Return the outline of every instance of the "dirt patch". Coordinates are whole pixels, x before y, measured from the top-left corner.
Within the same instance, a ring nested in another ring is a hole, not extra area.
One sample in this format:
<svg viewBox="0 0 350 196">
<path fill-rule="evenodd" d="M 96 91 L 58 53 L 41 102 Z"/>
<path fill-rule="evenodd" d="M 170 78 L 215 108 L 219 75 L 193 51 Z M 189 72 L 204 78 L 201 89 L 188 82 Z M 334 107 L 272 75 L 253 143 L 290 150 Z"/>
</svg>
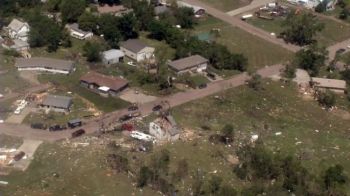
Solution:
<svg viewBox="0 0 350 196">
<path fill-rule="evenodd" d="M 347 111 L 340 109 L 335 109 L 337 110 L 333 110 L 332 113 L 337 116 L 340 117 L 345 120 L 350 120 L 350 113 Z"/>
<path fill-rule="evenodd" d="M 137 103 L 141 104 L 151 102 L 156 100 L 157 98 L 157 97 L 144 94 L 142 92 L 132 89 L 128 89 L 121 93 L 121 95 L 119 97 L 124 100 L 133 103 Z"/>
<path fill-rule="evenodd" d="M 39 85 L 40 83 L 37 78 L 37 74 L 38 75 L 36 72 L 32 71 L 20 71 L 19 74 L 20 72 L 20 77 L 21 77 L 25 80 L 32 84 L 33 85 Z"/>
</svg>

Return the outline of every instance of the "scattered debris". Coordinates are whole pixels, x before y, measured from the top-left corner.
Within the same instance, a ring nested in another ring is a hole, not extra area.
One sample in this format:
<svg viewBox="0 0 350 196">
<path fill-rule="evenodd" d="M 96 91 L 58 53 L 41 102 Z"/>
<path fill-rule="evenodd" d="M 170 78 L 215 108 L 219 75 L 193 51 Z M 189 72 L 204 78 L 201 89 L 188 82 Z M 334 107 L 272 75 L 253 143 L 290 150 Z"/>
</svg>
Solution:
<svg viewBox="0 0 350 196">
<path fill-rule="evenodd" d="M 276 132 L 275 135 L 277 136 L 282 135 L 282 132 Z"/>
<path fill-rule="evenodd" d="M 252 135 L 251 138 L 250 142 L 251 141 L 253 143 L 258 140 L 259 136 L 257 135 Z"/>
</svg>

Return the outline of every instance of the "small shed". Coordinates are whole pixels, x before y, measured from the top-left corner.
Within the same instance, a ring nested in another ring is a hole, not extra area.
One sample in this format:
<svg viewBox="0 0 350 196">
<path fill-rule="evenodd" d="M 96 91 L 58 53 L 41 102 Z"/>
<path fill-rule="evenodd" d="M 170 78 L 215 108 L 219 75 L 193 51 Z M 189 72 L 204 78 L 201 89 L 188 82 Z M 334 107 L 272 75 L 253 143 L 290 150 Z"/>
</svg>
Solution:
<svg viewBox="0 0 350 196">
<path fill-rule="evenodd" d="M 123 51 L 115 49 L 111 49 L 111 50 L 104 51 L 102 54 L 102 62 L 107 65 L 111 64 L 115 64 L 119 62 L 123 61 L 124 56 L 125 56 Z"/>
<path fill-rule="evenodd" d="M 316 89 L 326 89 L 339 93 L 344 93 L 346 89 L 346 81 L 342 80 L 332 79 L 324 78 L 320 78 L 312 77 L 311 80 L 311 85 Z"/>
</svg>

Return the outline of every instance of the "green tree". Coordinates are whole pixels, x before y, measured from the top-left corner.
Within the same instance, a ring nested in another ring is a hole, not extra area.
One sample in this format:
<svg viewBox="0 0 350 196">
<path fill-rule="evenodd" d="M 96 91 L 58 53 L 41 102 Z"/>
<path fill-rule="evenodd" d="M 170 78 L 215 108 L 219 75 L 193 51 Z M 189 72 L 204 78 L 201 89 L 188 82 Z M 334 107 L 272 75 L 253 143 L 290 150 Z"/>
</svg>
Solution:
<svg viewBox="0 0 350 196">
<path fill-rule="evenodd" d="M 195 24 L 194 16 L 194 12 L 192 8 L 184 7 L 180 7 L 175 10 L 175 15 L 174 15 L 176 19 L 178 24 L 183 28 L 184 28 L 188 29 L 193 28 L 194 22 Z"/>
<path fill-rule="evenodd" d="M 102 49 L 100 45 L 100 43 L 93 41 L 89 41 L 88 43 L 87 41 L 83 47 L 84 55 L 87 59 L 87 61 L 92 62 L 97 62 L 101 60 L 101 53 Z"/>
<path fill-rule="evenodd" d="M 98 17 L 93 14 L 89 12 L 84 12 L 83 14 L 79 16 L 78 20 L 79 28 L 86 31 L 91 31 L 96 32 L 97 30 L 98 21 Z"/>
<path fill-rule="evenodd" d="M 262 89 L 262 79 L 261 75 L 260 75 L 256 73 L 255 74 L 254 73 L 248 81 L 247 79 L 247 83 L 248 87 L 253 89 L 257 91 Z"/>
<path fill-rule="evenodd" d="M 323 47 L 319 47 L 318 45 L 314 44 L 313 44 L 297 52 L 293 60 L 293 65 L 301 68 L 306 70 L 310 75 L 314 77 L 314 76 L 318 75 L 320 67 L 324 66 L 325 64 L 327 54 L 327 50 Z"/>
<path fill-rule="evenodd" d="M 218 194 L 221 187 L 221 185 L 222 181 L 223 181 L 221 177 L 217 176 L 211 176 L 210 180 L 209 178 L 207 189 L 208 187 L 208 192 L 212 195 L 216 195 Z"/>
<path fill-rule="evenodd" d="M 336 101 L 336 98 L 335 93 L 331 92 L 333 91 L 327 90 L 325 91 L 318 91 L 317 98 L 318 101 L 320 105 L 327 107 L 325 108 L 330 108 L 335 105 Z"/>
<path fill-rule="evenodd" d="M 124 40 L 125 40 L 138 37 L 137 20 L 133 13 L 128 13 L 119 18 L 118 25 L 119 30 Z"/>
<path fill-rule="evenodd" d="M 324 24 L 319 22 L 319 21 L 315 16 L 310 13 L 306 12 L 302 12 L 301 14 L 295 14 L 294 12 L 290 12 L 285 21 L 282 25 L 284 29 L 280 35 L 286 42 L 296 44 L 302 46 L 310 44 L 314 42 L 314 38 L 317 33 L 323 30 L 324 26 Z"/>
<path fill-rule="evenodd" d="M 324 183 L 327 190 L 328 190 L 333 187 L 340 185 L 342 185 L 346 183 L 348 179 L 346 175 L 344 174 L 344 170 L 342 166 L 338 164 L 330 167 L 326 170 L 324 178 Z"/>
<path fill-rule="evenodd" d="M 62 20 L 64 23 L 68 23 L 77 22 L 78 19 L 81 14 L 83 14 L 84 11 L 86 6 L 86 1 L 84 0 L 62 0 L 61 4 L 60 5 L 60 10 L 62 18 Z"/>
<path fill-rule="evenodd" d="M 59 8 L 62 1 L 63 0 L 48 0 L 45 5 L 48 10 L 48 11 L 53 12 L 58 12 L 60 8 Z"/>
<path fill-rule="evenodd" d="M 290 64 L 288 63 L 285 67 L 285 69 L 283 71 L 283 77 L 290 79 L 292 79 L 296 77 L 296 66 L 292 64 Z"/>
<path fill-rule="evenodd" d="M 340 12 L 338 17 L 340 18 L 338 19 L 346 20 L 348 18 L 349 14 L 350 14 L 348 9 L 345 8 L 340 11 L 342 12 Z"/>
<path fill-rule="evenodd" d="M 146 166 L 144 166 L 140 168 L 139 174 L 137 180 L 137 186 L 139 187 L 143 187 L 147 185 L 152 175 L 152 171 Z"/>
<path fill-rule="evenodd" d="M 5 17 L 9 16 L 14 15 L 17 13 L 18 13 L 18 9 L 16 5 L 16 1 L 12 0 L 1 0 L 0 3 L 0 16 L 4 16 Z"/>
<path fill-rule="evenodd" d="M 118 28 L 118 18 L 112 15 L 108 14 L 103 14 L 99 19 L 98 23 L 100 27 L 99 31 L 101 35 L 102 33 L 105 39 L 111 48 L 117 48 L 119 43 L 122 39 L 122 36 Z"/>
<path fill-rule="evenodd" d="M 134 3 L 132 3 L 132 7 L 134 11 L 134 13 L 139 23 L 140 30 L 148 30 L 148 28 L 150 24 L 154 19 L 154 7 L 151 5 L 146 1 L 134 1 Z"/>
</svg>

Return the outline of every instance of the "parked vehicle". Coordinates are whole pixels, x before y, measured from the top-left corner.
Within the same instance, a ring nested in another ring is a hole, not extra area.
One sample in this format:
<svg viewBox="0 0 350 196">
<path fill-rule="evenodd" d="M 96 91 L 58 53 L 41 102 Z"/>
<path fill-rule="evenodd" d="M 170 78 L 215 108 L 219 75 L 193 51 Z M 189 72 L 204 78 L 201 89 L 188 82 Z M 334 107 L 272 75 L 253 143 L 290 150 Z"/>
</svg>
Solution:
<svg viewBox="0 0 350 196">
<path fill-rule="evenodd" d="M 32 123 L 31 126 L 31 128 L 35 129 L 39 129 L 46 130 L 47 128 L 47 126 L 45 124 L 41 123 Z"/>
<path fill-rule="evenodd" d="M 344 53 L 346 50 L 343 48 L 339 49 L 335 52 L 338 54 Z"/>
<path fill-rule="evenodd" d="M 135 112 L 131 113 L 132 118 L 133 117 L 137 117 L 141 116 L 141 113 L 139 112 Z"/>
<path fill-rule="evenodd" d="M 79 119 L 75 119 L 68 121 L 67 126 L 68 124 L 68 127 L 72 129 L 78 127 L 82 126 L 82 121 Z"/>
<path fill-rule="evenodd" d="M 152 110 L 153 111 L 158 111 L 162 109 L 162 106 L 161 105 L 157 105 L 153 107 Z"/>
<path fill-rule="evenodd" d="M 207 84 L 205 83 L 201 84 L 197 87 L 200 89 L 203 89 L 207 87 Z"/>
<path fill-rule="evenodd" d="M 119 122 L 123 122 L 131 119 L 132 118 L 134 117 L 130 114 L 126 114 L 124 115 L 119 118 Z"/>
<path fill-rule="evenodd" d="M 22 159 L 25 155 L 26 154 L 22 151 L 18 152 L 20 153 L 15 154 L 15 157 L 14 155 L 13 160 L 18 161 Z"/>
<path fill-rule="evenodd" d="M 84 134 L 85 134 L 85 130 L 84 129 L 80 129 L 78 130 L 73 132 L 72 134 L 72 138 L 75 138 L 80 136 Z"/>
<path fill-rule="evenodd" d="M 208 77 L 213 80 L 216 80 L 216 75 L 212 73 L 208 72 L 207 74 L 207 78 Z"/>
<path fill-rule="evenodd" d="M 68 128 L 64 125 L 53 125 L 49 127 L 49 131 L 61 131 L 66 129 Z"/>
<path fill-rule="evenodd" d="M 134 104 L 128 108 L 128 111 L 134 111 L 139 109 L 137 105 Z"/>
</svg>

